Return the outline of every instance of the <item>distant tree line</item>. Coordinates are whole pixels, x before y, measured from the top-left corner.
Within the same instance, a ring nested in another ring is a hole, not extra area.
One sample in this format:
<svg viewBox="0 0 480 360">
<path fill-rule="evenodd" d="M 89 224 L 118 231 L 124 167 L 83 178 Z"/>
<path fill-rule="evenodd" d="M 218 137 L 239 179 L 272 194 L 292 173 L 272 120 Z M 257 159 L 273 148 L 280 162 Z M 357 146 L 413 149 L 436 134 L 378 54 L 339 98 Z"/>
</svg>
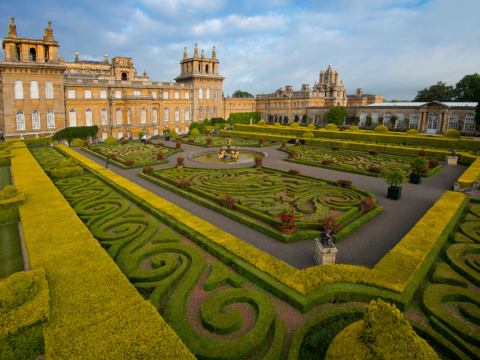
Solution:
<svg viewBox="0 0 480 360">
<path fill-rule="evenodd" d="M 456 84 L 455 88 L 452 86 L 447 86 L 447 84 L 441 81 L 434 85 L 419 91 L 413 102 L 427 102 L 431 101 L 450 102 L 479 102 L 480 98 L 480 75 L 476 73 L 474 74 L 465 76 Z"/>
</svg>

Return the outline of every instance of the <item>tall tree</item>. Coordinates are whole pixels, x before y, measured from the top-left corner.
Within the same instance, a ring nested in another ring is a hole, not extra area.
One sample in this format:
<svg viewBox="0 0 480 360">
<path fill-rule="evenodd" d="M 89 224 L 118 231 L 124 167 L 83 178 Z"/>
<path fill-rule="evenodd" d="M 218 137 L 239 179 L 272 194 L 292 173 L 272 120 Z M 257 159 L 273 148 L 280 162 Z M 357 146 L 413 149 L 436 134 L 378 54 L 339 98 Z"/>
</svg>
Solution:
<svg viewBox="0 0 480 360">
<path fill-rule="evenodd" d="M 446 84 L 440 81 L 435 85 L 433 85 L 428 88 L 423 88 L 425 89 L 418 91 L 416 98 L 412 101 L 417 102 L 427 102 L 436 100 L 437 101 L 453 101 L 456 96 L 456 92 L 453 86 L 447 86 Z"/>
<path fill-rule="evenodd" d="M 251 97 L 249 98 L 253 97 L 253 95 L 247 92 L 239 90 L 238 90 L 233 93 L 233 97 Z"/>
<path fill-rule="evenodd" d="M 480 126 L 480 96 L 478 97 L 478 101 L 475 111 L 476 111 L 475 118 L 474 117 L 476 124 Z"/>
<path fill-rule="evenodd" d="M 329 109 L 329 110 L 326 115 L 326 116 L 328 123 L 332 123 L 337 125 L 341 125 L 344 124 L 346 114 L 346 110 L 345 107 L 341 106 L 334 106 Z"/>
<path fill-rule="evenodd" d="M 456 101 L 472 102 L 476 102 L 480 97 L 480 74 L 476 73 L 472 75 L 467 75 L 462 78 L 456 85 Z"/>
</svg>

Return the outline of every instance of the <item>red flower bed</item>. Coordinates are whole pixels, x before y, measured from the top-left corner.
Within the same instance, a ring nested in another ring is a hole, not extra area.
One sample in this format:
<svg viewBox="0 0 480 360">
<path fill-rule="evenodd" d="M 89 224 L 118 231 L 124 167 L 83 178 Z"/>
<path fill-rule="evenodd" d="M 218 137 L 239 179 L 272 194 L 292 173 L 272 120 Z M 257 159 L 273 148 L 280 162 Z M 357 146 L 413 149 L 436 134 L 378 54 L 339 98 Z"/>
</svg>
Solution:
<svg viewBox="0 0 480 360">
<path fill-rule="evenodd" d="M 154 171 L 153 167 L 149 166 L 148 166 L 144 168 L 143 169 L 143 173 L 148 175 L 151 176 L 152 176 Z"/>
<path fill-rule="evenodd" d="M 383 170 L 381 167 L 374 166 L 370 166 L 367 170 L 368 172 L 380 174 L 384 171 Z"/>
<path fill-rule="evenodd" d="M 366 214 L 367 213 L 375 208 L 375 204 L 374 204 L 372 199 L 368 196 L 362 198 L 360 208 L 362 212 L 362 214 Z"/>
<path fill-rule="evenodd" d="M 428 154 L 428 152 L 424 150 L 420 150 L 422 151 L 419 151 L 419 156 L 426 157 Z"/>
<path fill-rule="evenodd" d="M 157 161 L 164 161 L 164 153 L 162 152 L 158 152 L 160 153 L 157 153 L 156 157 Z"/>
<path fill-rule="evenodd" d="M 228 194 L 226 195 L 221 195 L 219 201 L 219 205 L 223 207 L 227 207 L 228 209 L 233 210 L 235 206 L 235 201 L 234 197 Z"/>
<path fill-rule="evenodd" d="M 299 176 L 297 175 L 299 175 L 299 171 L 296 169 L 290 169 L 288 173 L 291 175 Z"/>
<path fill-rule="evenodd" d="M 332 228 L 333 232 L 333 234 L 337 233 L 342 224 L 335 218 L 330 217 L 328 218 L 322 222 L 323 229 L 324 231 L 328 229 L 329 227 Z"/>
<path fill-rule="evenodd" d="M 433 158 L 432 157 L 429 161 L 429 168 L 434 168 L 438 166 L 438 160 L 437 160 Z"/>
<path fill-rule="evenodd" d="M 176 184 L 176 188 L 177 187 L 183 190 L 188 188 L 191 184 L 191 182 L 184 178 L 183 178 Z"/>
<path fill-rule="evenodd" d="M 352 181 L 346 180 L 337 180 L 337 186 L 344 188 L 352 188 L 353 184 Z"/>
<path fill-rule="evenodd" d="M 339 150 L 341 148 L 338 146 L 332 146 L 331 149 L 335 151 Z"/>
<path fill-rule="evenodd" d="M 368 153 L 372 155 L 378 155 L 378 151 L 376 150 L 370 149 L 372 150 L 368 150 Z"/>
<path fill-rule="evenodd" d="M 126 160 L 125 162 L 125 166 L 130 166 L 134 165 L 135 161 L 133 160 Z"/>
</svg>

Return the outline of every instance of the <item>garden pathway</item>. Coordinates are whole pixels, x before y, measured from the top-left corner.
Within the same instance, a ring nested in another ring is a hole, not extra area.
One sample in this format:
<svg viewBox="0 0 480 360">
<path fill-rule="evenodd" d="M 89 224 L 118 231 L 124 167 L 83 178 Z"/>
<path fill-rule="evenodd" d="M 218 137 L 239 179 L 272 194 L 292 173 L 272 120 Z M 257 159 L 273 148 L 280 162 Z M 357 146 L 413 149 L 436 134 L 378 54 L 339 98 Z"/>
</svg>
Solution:
<svg viewBox="0 0 480 360">
<path fill-rule="evenodd" d="M 462 166 L 446 167 L 438 174 L 431 178 L 423 179 L 421 185 L 403 184 L 402 197 L 399 201 L 386 199 L 387 186 L 384 179 L 365 176 L 286 162 L 282 161 L 288 154 L 277 150 L 278 146 L 261 148 L 244 148 L 243 150 L 259 150 L 267 153 L 268 157 L 264 159 L 264 166 L 287 170 L 295 168 L 302 174 L 314 176 L 331 180 L 346 179 L 353 181 L 354 185 L 375 195 L 377 199 L 377 204 L 385 207 L 382 213 L 336 245 L 338 249 L 337 263 L 365 266 L 371 268 L 402 239 L 435 202 L 446 192 L 467 168 Z M 137 176 L 141 169 L 123 170 L 111 165 L 111 170 L 150 191 L 261 250 L 285 262 L 298 269 L 304 269 L 316 265 L 313 257 L 314 251 L 314 241 L 310 240 L 287 244 L 281 242 L 195 203 Z M 208 149 L 191 145 L 181 144 L 185 152 L 168 158 L 168 164 L 154 166 L 155 169 L 174 166 L 177 156 L 184 156 L 186 166 L 205 167 L 216 167 L 211 164 L 201 164 L 187 160 L 190 152 L 202 152 Z M 83 151 L 79 148 L 74 148 L 77 152 L 104 166 L 105 162 Z M 237 165 L 227 165 L 231 168 Z M 173 146 L 173 142 L 167 145 Z"/>
</svg>

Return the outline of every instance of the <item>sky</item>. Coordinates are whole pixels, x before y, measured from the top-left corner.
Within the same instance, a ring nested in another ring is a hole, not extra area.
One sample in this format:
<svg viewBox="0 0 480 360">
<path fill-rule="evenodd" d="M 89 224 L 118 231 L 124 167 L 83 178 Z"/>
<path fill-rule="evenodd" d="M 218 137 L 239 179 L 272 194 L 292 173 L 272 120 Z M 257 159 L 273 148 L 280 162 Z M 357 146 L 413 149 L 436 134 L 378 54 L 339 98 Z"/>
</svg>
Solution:
<svg viewBox="0 0 480 360">
<path fill-rule="evenodd" d="M 356 88 L 363 88 L 363 94 L 384 95 L 385 99 L 413 100 L 419 90 L 442 81 L 453 86 L 466 75 L 480 72 L 480 0 L 336 0 L 332 1 L 246 0 L 97 0 L 63 1 L 59 0 L 27 1 L 18 0 L 0 2 L 0 35 L 7 36 L 11 16 L 15 17 L 18 37 L 41 39 L 48 21 L 51 21 L 55 39 L 60 45 L 59 56 L 73 62 L 76 51 L 83 60 L 103 60 L 105 55 L 131 57 L 140 76 L 145 69 L 151 81 L 170 81 L 180 74 L 180 63 L 185 45 L 190 58 L 196 43 L 209 59 L 214 45 L 220 62 L 219 73 L 225 77 L 223 88 L 225 96 L 237 90 L 246 91 L 254 95 L 272 93 L 281 87 L 292 85 L 294 90 L 300 90 L 303 83 L 312 86 L 318 80 L 320 71 L 327 69 L 329 64 L 338 72 L 349 94 L 355 94 Z"/>
</svg>

